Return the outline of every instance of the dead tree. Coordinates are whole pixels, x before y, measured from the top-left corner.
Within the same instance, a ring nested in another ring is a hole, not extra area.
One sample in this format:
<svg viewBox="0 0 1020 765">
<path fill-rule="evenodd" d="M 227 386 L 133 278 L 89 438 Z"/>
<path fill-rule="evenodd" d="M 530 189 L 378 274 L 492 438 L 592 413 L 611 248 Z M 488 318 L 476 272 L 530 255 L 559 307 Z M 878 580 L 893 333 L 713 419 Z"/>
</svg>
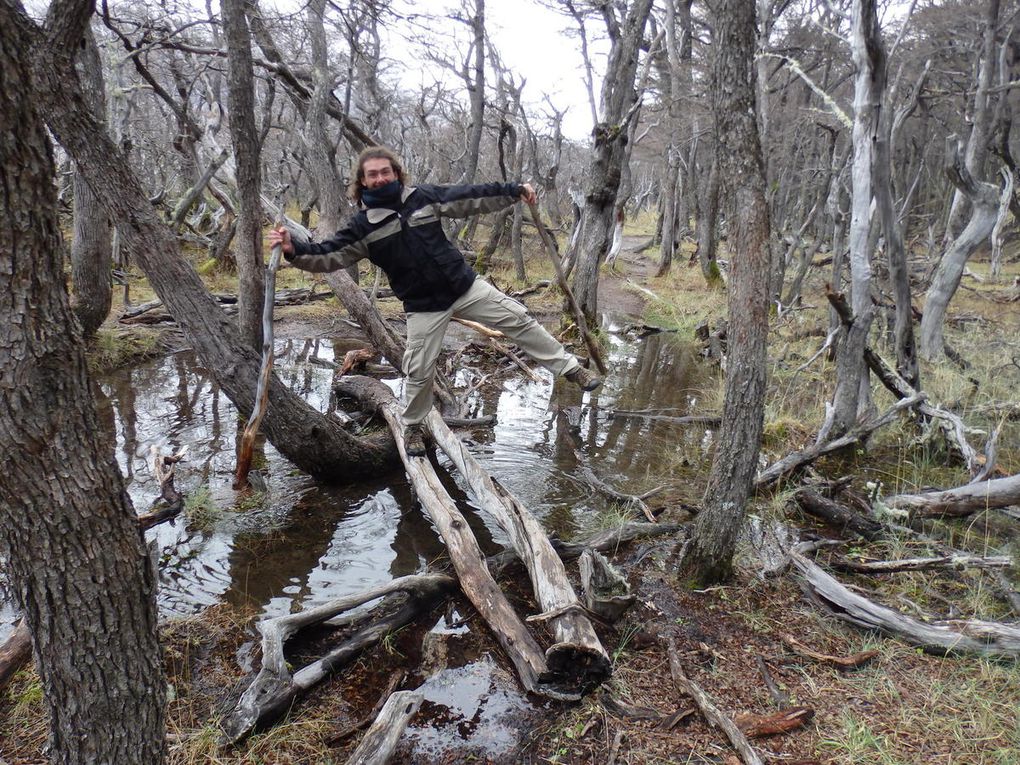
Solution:
<svg viewBox="0 0 1020 765">
<path fill-rule="evenodd" d="M 945 356 L 944 323 L 948 306 L 960 283 L 967 260 L 990 235 L 996 222 L 999 206 L 999 192 L 996 186 L 978 180 L 971 174 L 962 158 L 960 143 L 955 136 L 949 136 L 946 142 L 946 172 L 954 184 L 970 201 L 972 208 L 970 219 L 960 235 L 952 241 L 940 262 L 926 296 L 920 331 L 920 351 L 922 356 L 929 360 L 939 359 Z"/>
<path fill-rule="evenodd" d="M 651 0 L 632 0 L 621 10 L 609 2 L 600 6 L 611 46 L 601 93 L 600 114 L 592 132 L 594 144 L 591 161 L 587 170 L 573 289 L 590 326 L 597 326 L 599 269 L 609 251 L 616 219 L 616 205 L 629 131 L 629 124 L 636 112 L 634 86 L 644 29 L 651 7 Z"/>
<path fill-rule="evenodd" d="M 872 135 L 879 116 L 884 78 L 876 78 L 876 64 L 879 58 L 880 34 L 876 0 L 853 0 L 851 17 L 851 49 L 856 71 L 854 97 L 852 187 L 852 200 L 849 247 L 853 320 L 842 339 L 838 351 L 836 386 L 831 405 L 819 434 L 819 442 L 833 436 L 842 436 L 851 428 L 861 412 L 870 405 L 870 391 L 867 368 L 864 361 L 864 352 L 874 313 L 871 292 L 871 254 L 868 247 L 874 154 Z"/>
</svg>

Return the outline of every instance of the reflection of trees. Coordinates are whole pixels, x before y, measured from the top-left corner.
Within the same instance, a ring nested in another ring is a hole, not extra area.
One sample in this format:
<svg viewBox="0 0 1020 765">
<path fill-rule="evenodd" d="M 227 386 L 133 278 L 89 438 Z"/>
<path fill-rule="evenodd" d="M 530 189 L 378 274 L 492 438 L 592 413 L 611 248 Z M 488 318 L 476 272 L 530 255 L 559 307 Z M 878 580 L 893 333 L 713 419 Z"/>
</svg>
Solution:
<svg viewBox="0 0 1020 765">
<path fill-rule="evenodd" d="M 670 365 L 672 354 L 665 353 L 662 334 L 654 334 L 636 343 L 636 356 L 626 356 L 629 362 L 622 366 L 623 380 L 621 387 L 623 393 L 618 403 L 618 408 L 631 409 L 647 409 L 653 401 L 653 394 L 661 391 L 667 386 L 655 384 Z M 646 451 L 648 446 L 647 438 L 651 429 L 649 421 L 638 418 L 615 417 L 610 423 L 602 454 L 616 454 L 615 468 L 618 472 L 625 473 L 630 469 L 638 450 Z M 621 437 L 623 442 L 622 448 L 616 449 Z M 624 353 L 631 352 L 628 347 Z M 617 364 L 624 359 L 617 359 Z"/>
<path fill-rule="evenodd" d="M 350 509 L 364 500 L 364 496 L 353 502 L 342 496 L 330 497 L 319 491 L 308 492 L 295 503 L 290 514 L 290 524 L 269 536 L 245 536 L 236 538 L 226 564 L 231 582 L 224 599 L 234 604 L 261 608 L 273 598 L 282 596 L 299 601 L 302 595 L 307 593 L 308 576 L 317 566 L 328 550 L 338 528 L 348 516 Z M 284 595 L 284 589 L 294 585 L 294 579 L 301 583 L 302 593 Z"/>
<path fill-rule="evenodd" d="M 401 510 L 391 547 L 394 552 L 394 557 L 390 564 L 389 573 L 395 577 L 412 574 L 444 555 L 445 549 L 436 531 L 418 503 L 413 498 L 410 486 L 406 481 L 402 481 L 391 488 Z"/>
</svg>

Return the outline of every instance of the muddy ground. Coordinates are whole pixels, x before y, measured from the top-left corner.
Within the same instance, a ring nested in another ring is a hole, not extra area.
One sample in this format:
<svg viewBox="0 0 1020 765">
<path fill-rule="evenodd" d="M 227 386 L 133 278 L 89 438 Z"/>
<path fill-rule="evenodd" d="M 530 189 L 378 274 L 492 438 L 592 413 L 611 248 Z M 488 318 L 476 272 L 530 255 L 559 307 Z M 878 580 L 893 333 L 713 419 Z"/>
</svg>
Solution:
<svg viewBox="0 0 1020 765">
<path fill-rule="evenodd" d="M 799 707 L 806 724 L 793 731 L 754 739 L 753 745 L 765 762 L 929 765 L 1013 765 L 1020 761 L 1020 673 L 1016 665 L 971 658 L 929 656 L 901 643 L 858 631 L 807 603 L 794 575 L 787 571 L 766 573 L 752 546 L 744 544 L 735 578 L 723 586 L 698 590 L 676 572 L 677 539 L 664 538 L 624 545 L 612 557 L 637 594 L 637 604 L 616 624 L 597 624 L 597 630 L 614 663 L 613 679 L 577 703 L 566 704 L 523 696 L 509 663 L 466 600 L 454 598 L 363 654 L 354 664 L 298 702 L 284 722 L 232 749 L 217 747 L 217 721 L 251 677 L 254 646 L 253 615 L 220 604 L 197 618 L 173 621 L 164 630 L 165 658 L 172 691 L 169 713 L 170 763 L 345 763 L 382 693 L 395 677 L 399 688 L 429 687 L 426 701 L 392 761 L 404 763 L 740 763 L 725 735 L 708 724 L 689 696 L 677 688 L 671 668 L 670 645 L 686 675 L 708 693 L 726 715 L 744 721 Z M 21 672 L 0 700 L 0 763 L 41 763 L 45 729 L 38 683 L 32 671 Z M 642 315 L 647 289 L 656 290 L 651 260 L 627 251 L 599 287 L 602 305 L 636 318 Z M 960 599 L 974 584 L 970 574 L 950 572 L 919 577 L 927 603 Z M 650 501 L 661 522 L 687 522 L 691 516 L 678 497 L 698 492 L 689 486 L 685 492 L 668 492 Z M 803 516 L 791 503 L 777 502 L 779 519 L 805 536 L 840 536 Z M 289 659 L 294 666 L 314 658 L 339 638 L 333 630 L 323 630 L 299 642 Z M 281 322 L 279 336 L 305 336 L 318 330 L 338 331 L 335 316 L 325 315 Z M 516 584 L 525 576 L 518 566 L 502 578 L 519 612 L 529 615 L 539 609 Z M 872 659 L 849 671 L 792 647 L 791 638 L 817 653 L 839 658 L 874 651 Z M 877 598 L 887 595 L 879 578 L 842 576 L 844 581 Z M 834 475 L 854 465 L 829 464 Z"/>
</svg>

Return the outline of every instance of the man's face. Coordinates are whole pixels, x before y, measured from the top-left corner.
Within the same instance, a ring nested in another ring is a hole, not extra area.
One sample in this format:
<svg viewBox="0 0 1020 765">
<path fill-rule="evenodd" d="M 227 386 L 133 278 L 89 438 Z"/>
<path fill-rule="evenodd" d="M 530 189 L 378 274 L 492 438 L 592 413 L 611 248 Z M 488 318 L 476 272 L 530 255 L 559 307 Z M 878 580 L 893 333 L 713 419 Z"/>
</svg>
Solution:
<svg viewBox="0 0 1020 765">
<path fill-rule="evenodd" d="M 366 188 L 370 190 L 378 188 L 392 181 L 396 180 L 396 175 L 389 159 L 383 158 L 369 158 L 364 161 L 362 165 L 363 177 L 362 185 Z"/>
</svg>

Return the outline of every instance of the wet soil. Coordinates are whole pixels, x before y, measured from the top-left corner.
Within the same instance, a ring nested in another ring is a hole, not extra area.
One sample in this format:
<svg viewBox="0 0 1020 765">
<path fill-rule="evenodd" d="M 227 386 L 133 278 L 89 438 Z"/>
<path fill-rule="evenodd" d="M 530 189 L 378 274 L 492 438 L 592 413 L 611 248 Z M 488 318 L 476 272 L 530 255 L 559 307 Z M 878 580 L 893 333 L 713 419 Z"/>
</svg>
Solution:
<svg viewBox="0 0 1020 765">
<path fill-rule="evenodd" d="M 176 587 L 164 579 L 163 609 L 182 615 L 164 626 L 164 656 L 172 691 L 169 715 L 170 763 L 344 763 L 360 737 L 350 727 L 366 719 L 396 675 L 399 688 L 420 688 L 426 700 L 399 744 L 393 763 L 725 763 L 739 763 L 725 736 L 693 711 L 693 703 L 672 681 L 669 646 L 673 644 L 684 671 L 729 715 L 766 715 L 786 706 L 807 706 L 814 715 L 807 727 L 753 742 L 768 762 L 806 765 L 814 762 L 991 765 L 1011 764 L 1009 740 L 978 745 L 984 730 L 977 721 L 964 729 L 970 744 L 922 724 L 904 725 L 904 707 L 924 706 L 934 687 L 954 672 L 946 661 L 886 640 L 878 659 L 848 673 L 793 653 L 783 639 L 791 635 L 820 653 L 844 657 L 875 646 L 873 639 L 824 616 L 807 604 L 791 576 L 765 576 L 753 549 L 744 547 L 735 578 L 725 586 L 697 590 L 676 572 L 677 540 L 636 542 L 610 555 L 637 594 L 637 603 L 618 623 L 595 626 L 614 663 L 613 679 L 575 704 L 552 702 L 523 694 L 504 655 L 470 604 L 456 596 L 362 655 L 356 662 L 299 701 L 284 722 L 230 751 L 215 748 L 216 722 L 250 679 L 257 663 L 255 620 L 361 588 L 380 578 L 441 566 L 442 547 L 394 476 L 351 490 L 327 490 L 276 470 L 270 453 L 267 471 L 274 503 L 203 529 L 189 522 L 157 536 L 179 576 Z M 513 421 L 536 420 L 545 409 L 575 406 L 560 390 L 504 383 L 498 397 L 503 427 L 467 436 L 491 469 L 527 500 L 553 533 L 570 536 L 596 501 L 573 480 L 572 443 L 561 439 L 555 413 L 541 422 L 552 435 L 546 441 L 523 432 Z M 603 475 L 633 481 L 630 491 L 648 487 L 652 465 L 640 455 L 651 451 L 660 462 L 669 456 L 659 442 L 672 438 L 676 450 L 702 456 L 676 468 L 687 478 L 648 502 L 663 521 L 686 521 L 701 494 L 708 461 L 696 443 L 677 442 L 678 435 L 651 426 L 624 431 L 600 419 L 596 402 L 579 438 Z M 34 675 L 22 671 L 0 701 L 0 762 L 42 764 L 45 724 Z M 640 287 L 653 286 L 653 260 L 627 251 L 600 283 L 600 301 L 621 317 L 640 318 L 644 300 Z M 642 354 L 619 356 L 619 380 L 609 382 L 615 407 L 637 409 L 657 402 L 641 398 L 641 382 L 694 362 L 646 347 Z M 307 337 L 331 337 L 330 357 L 358 341 L 355 330 L 334 316 L 288 318 L 284 311 L 276 337 L 308 355 Z M 190 413 L 162 415 L 177 439 L 184 433 L 221 445 L 227 462 L 233 442 Z M 288 660 L 296 667 L 317 657 L 342 638 L 344 632 L 322 628 L 288 646 Z M 522 583 L 525 572 L 516 566 L 501 579 L 519 614 L 539 611 Z M 177 368 L 178 399 L 198 400 L 202 371 Z M 1004 701 L 1020 698 L 1020 684 L 1015 673 L 995 675 L 995 689 Z M 851 723 L 863 725 L 872 740 L 851 751 L 845 738 Z M 480 522 L 476 530 L 488 553 L 499 548 L 499 533 Z M 207 481 L 223 470 L 218 453 L 210 449 L 201 473 Z M 112 383 L 107 390 L 114 411 L 128 392 Z M 138 447 L 121 443 L 123 466 Z M 152 388 L 165 391 L 167 387 L 156 368 Z M 158 397 L 134 406 L 159 411 Z M 290 384 L 316 386 L 296 374 Z M 211 561 L 229 560 L 224 570 Z"/>
</svg>

